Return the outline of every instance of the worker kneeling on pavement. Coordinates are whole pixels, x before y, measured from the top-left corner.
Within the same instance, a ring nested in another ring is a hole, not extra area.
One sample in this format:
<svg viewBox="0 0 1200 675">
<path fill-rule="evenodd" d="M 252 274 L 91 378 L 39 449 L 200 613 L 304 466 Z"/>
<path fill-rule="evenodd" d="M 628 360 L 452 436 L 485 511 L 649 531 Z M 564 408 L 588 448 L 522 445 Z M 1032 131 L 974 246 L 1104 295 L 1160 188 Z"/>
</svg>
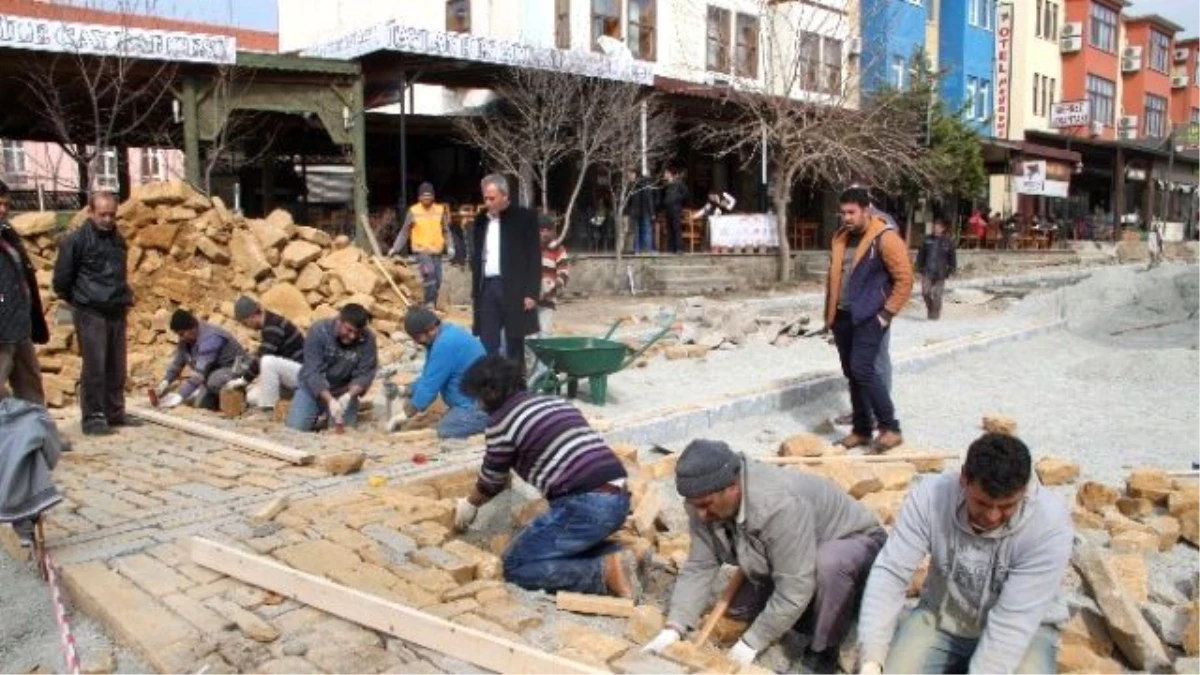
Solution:
<svg viewBox="0 0 1200 675">
<path fill-rule="evenodd" d="M 376 340 L 368 325 L 370 316 L 365 308 L 355 302 L 342 307 L 337 317 L 318 321 L 313 324 L 305 341 L 303 363 L 299 376 L 299 382 L 286 419 L 287 427 L 301 431 L 313 431 L 322 412 L 326 414 L 329 426 L 356 426 L 360 397 L 367 392 L 376 375 L 378 361 Z"/>
<path fill-rule="evenodd" d="M 849 627 L 871 564 L 888 537 L 874 515 L 831 481 L 818 476 L 747 460 L 721 441 L 695 440 L 683 451 L 676 468 L 676 486 L 685 503 L 690 525 L 691 547 L 674 588 L 666 628 L 644 648 L 656 652 L 681 639 L 683 633 L 694 628 L 706 607 L 722 564 L 737 565 L 746 578 L 731 602 L 726 616 L 751 623 L 728 657 L 745 665 L 791 629 L 812 634 L 805 662 L 812 672 L 835 672 L 840 643 Z"/>
<path fill-rule="evenodd" d="M 177 309 L 170 318 L 169 327 L 179 338 L 173 359 L 155 391 L 162 407 L 172 408 L 186 401 L 196 406 L 214 410 L 218 408 L 220 390 L 235 379 L 234 368 L 237 361 L 246 357 L 247 353 L 242 345 L 227 331 L 207 322 L 201 322 L 187 310 Z M 185 367 L 189 367 L 193 373 L 181 383 L 176 392 L 167 393 L 171 385 L 182 373 Z"/>
<path fill-rule="evenodd" d="M 488 415 L 480 409 L 475 399 L 463 393 L 461 386 L 465 374 L 470 366 L 486 355 L 480 340 L 464 329 L 454 324 L 443 324 L 434 312 L 424 307 L 414 307 L 407 312 L 404 321 L 405 331 L 415 342 L 427 349 L 427 355 L 420 377 L 399 393 L 411 397 L 404 401 L 403 410 L 389 421 L 389 429 L 393 430 L 409 418 L 429 408 L 440 395 L 448 409 L 437 425 L 437 435 L 442 438 L 464 438 L 483 433 L 488 423 Z"/>
<path fill-rule="evenodd" d="M 630 496 L 626 487 L 626 470 L 609 446 L 589 425 L 578 409 L 559 398 L 529 394 L 519 364 L 495 354 L 476 362 L 467 372 L 463 385 L 464 393 L 477 398 L 491 416 L 486 434 L 487 448 L 473 494 L 457 501 L 454 526 L 462 532 L 475 520 L 478 509 L 508 487 L 511 470 L 535 488 L 549 501 L 549 511 L 539 516 L 514 538 L 503 558 L 505 580 L 526 588 L 639 598 L 641 563 L 631 551 L 618 551 L 605 540 L 623 525 L 630 511 Z"/>
<path fill-rule="evenodd" d="M 1073 548 L 1073 526 L 1068 505 L 1062 497 L 1042 488 L 1032 475 L 1029 449 L 1018 439 L 1007 435 L 988 433 L 971 443 L 960 475 L 945 474 L 920 482 L 909 494 L 899 514 L 891 536 L 875 562 L 866 587 L 858 627 L 864 673 L 1053 673 L 1056 669 L 1057 624 L 1068 619 L 1061 583 Z M 926 555 L 932 557 L 919 604 L 905 619 L 900 618 L 910 580 Z"/>
<path fill-rule="evenodd" d="M 248 296 L 240 296 L 234 306 L 234 318 L 245 327 L 260 331 L 260 345 L 256 358 L 251 358 L 242 368 L 234 370 L 242 382 L 255 380 L 247 391 L 247 402 L 255 408 L 273 408 L 280 398 L 283 388 L 293 393 L 298 385 L 298 379 L 303 360 L 304 337 L 300 330 L 289 320 L 264 308 Z"/>
</svg>

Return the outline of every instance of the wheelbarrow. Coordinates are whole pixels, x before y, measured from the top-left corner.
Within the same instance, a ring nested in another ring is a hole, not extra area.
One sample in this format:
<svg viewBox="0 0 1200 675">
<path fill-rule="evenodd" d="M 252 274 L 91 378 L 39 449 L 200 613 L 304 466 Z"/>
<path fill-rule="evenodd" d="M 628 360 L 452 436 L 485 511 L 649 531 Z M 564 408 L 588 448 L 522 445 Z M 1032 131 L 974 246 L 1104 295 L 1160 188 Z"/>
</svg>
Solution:
<svg viewBox="0 0 1200 675">
<path fill-rule="evenodd" d="M 674 322 L 673 314 L 656 333 L 640 347 L 635 349 L 623 343 L 610 339 L 623 319 L 617 319 L 602 338 L 584 337 L 551 337 L 526 339 L 525 345 L 546 368 L 529 383 L 530 390 L 538 393 L 559 395 L 565 383 L 567 398 L 576 398 L 580 379 L 587 378 L 591 402 L 596 405 L 605 405 L 607 396 L 607 377 L 627 367 L 650 348 L 670 330 Z"/>
</svg>

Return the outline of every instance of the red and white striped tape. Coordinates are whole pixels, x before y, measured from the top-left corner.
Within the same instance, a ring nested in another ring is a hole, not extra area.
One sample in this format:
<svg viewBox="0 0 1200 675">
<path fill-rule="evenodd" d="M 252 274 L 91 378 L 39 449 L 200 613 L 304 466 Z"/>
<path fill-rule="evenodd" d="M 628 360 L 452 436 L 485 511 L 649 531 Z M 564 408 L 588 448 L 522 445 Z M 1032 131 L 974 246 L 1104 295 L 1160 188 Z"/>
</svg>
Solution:
<svg viewBox="0 0 1200 675">
<path fill-rule="evenodd" d="M 61 645 L 66 666 L 66 672 L 72 675 L 80 675 L 81 665 L 76 641 L 71 630 L 61 592 L 57 570 L 47 549 L 44 544 L 45 540 L 42 528 L 42 522 L 39 518 L 36 525 L 36 551 L 40 556 L 39 565 L 49 588 L 51 599 L 53 605 L 56 623 L 60 634 Z"/>
</svg>

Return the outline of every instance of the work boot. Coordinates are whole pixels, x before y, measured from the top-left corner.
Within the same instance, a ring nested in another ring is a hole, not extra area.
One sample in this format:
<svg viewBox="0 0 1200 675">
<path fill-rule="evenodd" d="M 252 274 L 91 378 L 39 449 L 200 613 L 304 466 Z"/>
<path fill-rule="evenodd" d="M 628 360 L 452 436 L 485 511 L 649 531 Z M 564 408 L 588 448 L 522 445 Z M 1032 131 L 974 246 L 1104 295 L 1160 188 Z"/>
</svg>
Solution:
<svg viewBox="0 0 1200 675">
<path fill-rule="evenodd" d="M 871 441 L 869 434 L 861 434 L 853 432 L 837 441 L 836 445 L 839 445 L 848 450 L 858 447 L 870 445 Z"/>
<path fill-rule="evenodd" d="M 27 519 L 23 520 L 13 521 L 12 526 L 18 538 L 21 548 L 31 548 L 34 538 L 34 521 Z"/>
<path fill-rule="evenodd" d="M 889 430 L 882 430 L 871 444 L 870 448 L 873 453 L 882 453 L 893 449 L 903 444 L 903 438 L 898 432 Z"/>
<path fill-rule="evenodd" d="M 119 417 L 109 419 L 108 423 L 110 427 L 130 427 L 132 428 L 145 426 L 145 422 L 138 418 L 127 415 L 123 415 Z"/>
<path fill-rule="evenodd" d="M 820 652 L 806 650 L 800 660 L 798 672 L 804 674 L 833 674 L 838 672 L 838 649 L 832 647 Z"/>
<path fill-rule="evenodd" d="M 92 436 L 107 436 L 115 433 L 106 420 L 97 418 L 85 421 L 81 424 L 82 434 Z"/>
</svg>

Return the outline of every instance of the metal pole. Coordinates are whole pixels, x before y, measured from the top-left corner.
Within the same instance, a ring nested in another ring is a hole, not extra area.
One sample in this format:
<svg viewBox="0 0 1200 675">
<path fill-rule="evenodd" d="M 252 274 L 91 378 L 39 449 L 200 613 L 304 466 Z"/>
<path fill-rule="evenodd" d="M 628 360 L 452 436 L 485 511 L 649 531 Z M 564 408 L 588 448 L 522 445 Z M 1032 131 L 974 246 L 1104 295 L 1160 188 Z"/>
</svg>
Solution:
<svg viewBox="0 0 1200 675">
<path fill-rule="evenodd" d="M 407 193 L 407 153 L 406 130 L 407 100 L 407 74 L 402 72 L 400 76 L 399 115 L 400 129 L 399 188 L 399 202 L 397 206 L 397 217 L 401 218 L 408 204 Z"/>
<path fill-rule="evenodd" d="M 768 148 L 767 129 L 765 123 L 762 128 L 761 137 L 761 194 L 762 194 L 760 207 L 762 212 L 766 213 L 768 210 L 769 199 L 768 190 Z"/>
<path fill-rule="evenodd" d="M 641 141 L 641 173 L 644 177 L 649 175 L 648 166 L 647 148 L 648 140 L 648 113 L 646 101 L 643 100 L 640 104 L 640 119 Z"/>
</svg>

